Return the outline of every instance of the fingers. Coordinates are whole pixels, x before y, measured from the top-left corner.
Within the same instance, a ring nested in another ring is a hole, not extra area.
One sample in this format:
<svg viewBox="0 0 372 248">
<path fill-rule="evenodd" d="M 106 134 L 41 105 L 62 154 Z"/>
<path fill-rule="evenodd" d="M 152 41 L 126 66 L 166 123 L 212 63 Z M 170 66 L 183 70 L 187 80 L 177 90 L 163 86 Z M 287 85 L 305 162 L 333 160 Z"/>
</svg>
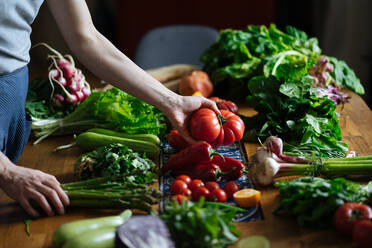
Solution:
<svg viewBox="0 0 372 248">
<path fill-rule="evenodd" d="M 48 216 L 53 216 L 55 215 L 53 209 L 52 209 L 44 195 L 39 192 L 35 190 L 31 190 L 33 191 L 30 191 L 30 198 L 36 201 L 38 204 L 44 211 Z"/>
<path fill-rule="evenodd" d="M 30 216 L 35 217 L 39 217 L 39 213 L 32 207 L 26 198 L 23 198 L 19 200 L 19 202 L 22 207 Z"/>
<path fill-rule="evenodd" d="M 65 192 L 64 192 L 60 186 L 60 184 L 54 176 L 51 176 L 49 180 L 44 181 L 43 184 L 44 184 L 54 189 L 57 194 L 59 198 L 62 202 L 64 206 L 66 206 L 70 204 L 69 198 Z"/>
<path fill-rule="evenodd" d="M 201 107 L 204 107 L 212 109 L 215 113 L 220 114 L 220 110 L 217 107 L 216 103 L 214 101 L 204 98 L 201 104 Z"/>
<path fill-rule="evenodd" d="M 193 144 L 197 142 L 197 140 L 193 139 L 189 133 L 185 128 L 182 128 L 182 130 L 179 130 L 179 132 L 183 138 L 184 138 L 187 143 Z"/>
<path fill-rule="evenodd" d="M 54 189 L 43 185 L 41 185 L 40 187 L 40 191 L 43 195 L 45 199 L 46 196 L 47 198 L 53 205 L 58 214 L 64 214 L 64 206 L 58 195 Z"/>
</svg>

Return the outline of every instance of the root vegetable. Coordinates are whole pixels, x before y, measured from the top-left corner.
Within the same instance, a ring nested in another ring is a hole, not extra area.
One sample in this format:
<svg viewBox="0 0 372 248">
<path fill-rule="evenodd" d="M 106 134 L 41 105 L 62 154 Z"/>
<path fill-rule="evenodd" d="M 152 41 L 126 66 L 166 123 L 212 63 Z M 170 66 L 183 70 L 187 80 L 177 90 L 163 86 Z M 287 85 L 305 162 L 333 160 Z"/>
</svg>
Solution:
<svg viewBox="0 0 372 248">
<path fill-rule="evenodd" d="M 266 139 L 265 144 L 269 151 L 275 154 L 278 158 L 288 162 L 299 163 L 308 163 L 309 161 L 303 158 L 291 156 L 283 154 L 283 143 L 281 139 L 275 136 L 271 136 Z"/>
<path fill-rule="evenodd" d="M 320 159 L 307 160 L 303 158 L 284 155 L 282 153 L 282 144 L 281 139 L 274 137 L 269 137 L 265 142 L 265 147 L 258 147 L 256 153 L 251 159 L 250 168 L 249 172 L 253 179 L 257 183 L 263 186 L 271 185 L 276 177 L 296 175 L 311 175 L 316 176 L 320 175 L 329 176 L 358 175 L 368 175 L 372 174 L 372 156 L 351 157 L 345 158 L 332 158 L 320 160 Z"/>
<path fill-rule="evenodd" d="M 86 97 L 90 95 L 90 87 L 84 76 L 81 71 L 75 68 L 75 64 L 73 59 L 71 55 L 62 55 L 57 51 L 45 43 L 38 43 L 35 47 L 40 45 L 44 46 L 54 54 L 48 55 L 48 59 L 52 59 L 52 63 L 49 67 L 49 71 L 48 76 L 52 89 L 51 96 L 51 100 L 53 105 L 60 108 L 65 106 L 65 104 L 70 105 L 74 105 L 81 102 L 86 99 Z M 54 101 L 53 98 L 55 91 L 60 94 L 66 99 L 63 103 Z M 86 90 L 80 93 L 76 93 L 83 89 L 81 88 L 86 88 Z M 56 84 L 57 88 L 53 85 Z"/>
<path fill-rule="evenodd" d="M 64 103 L 64 99 L 65 100 L 63 96 L 59 94 L 54 94 L 53 99 L 52 99 L 55 106 L 62 107 Z"/>
</svg>

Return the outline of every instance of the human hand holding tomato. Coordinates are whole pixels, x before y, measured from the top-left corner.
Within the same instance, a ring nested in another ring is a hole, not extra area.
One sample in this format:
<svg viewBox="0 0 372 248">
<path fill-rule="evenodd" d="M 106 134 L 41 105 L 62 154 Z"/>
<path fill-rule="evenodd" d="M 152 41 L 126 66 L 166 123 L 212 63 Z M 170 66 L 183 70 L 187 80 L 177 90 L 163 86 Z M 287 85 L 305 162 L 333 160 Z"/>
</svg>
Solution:
<svg viewBox="0 0 372 248">
<path fill-rule="evenodd" d="M 243 122 L 240 117 L 229 111 L 225 110 L 221 110 L 221 115 L 217 114 L 213 110 L 206 108 L 201 108 L 194 113 L 191 118 L 190 123 L 190 130 L 191 136 L 197 140 L 203 140 L 209 143 L 214 147 L 217 147 L 221 145 L 228 145 L 233 143 L 242 139 L 244 132 L 245 127 Z"/>
</svg>

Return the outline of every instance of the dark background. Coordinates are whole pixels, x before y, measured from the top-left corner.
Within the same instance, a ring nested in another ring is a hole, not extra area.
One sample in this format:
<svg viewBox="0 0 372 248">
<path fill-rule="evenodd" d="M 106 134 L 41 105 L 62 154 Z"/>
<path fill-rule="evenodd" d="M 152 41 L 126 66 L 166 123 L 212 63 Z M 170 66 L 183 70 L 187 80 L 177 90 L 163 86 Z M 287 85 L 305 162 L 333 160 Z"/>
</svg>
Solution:
<svg viewBox="0 0 372 248">
<path fill-rule="evenodd" d="M 133 59 L 136 47 L 142 36 L 148 31 L 156 27 L 175 24 L 196 24 L 209 26 L 219 30 L 225 28 L 244 29 L 248 24 L 265 25 L 274 23 L 283 30 L 287 24 L 305 31 L 310 37 L 317 37 L 324 54 L 334 56 L 347 62 L 350 67 L 354 69 L 364 86 L 367 92 L 363 99 L 372 107 L 372 87 L 370 87 L 372 76 L 372 34 L 370 33 L 372 21 L 370 13 L 372 9 L 372 2 L 368 0 L 263 0 L 258 1 L 238 0 L 222 1 L 202 0 L 175 1 L 167 0 L 160 1 L 128 0 L 86 0 L 96 28 L 129 57 Z M 56 25 L 45 4 L 44 3 L 33 25 L 32 41 L 34 44 L 41 41 L 47 42 L 62 53 L 70 53 L 60 34 Z M 45 52 L 39 50 L 31 52 L 32 63 L 45 64 Z"/>
</svg>

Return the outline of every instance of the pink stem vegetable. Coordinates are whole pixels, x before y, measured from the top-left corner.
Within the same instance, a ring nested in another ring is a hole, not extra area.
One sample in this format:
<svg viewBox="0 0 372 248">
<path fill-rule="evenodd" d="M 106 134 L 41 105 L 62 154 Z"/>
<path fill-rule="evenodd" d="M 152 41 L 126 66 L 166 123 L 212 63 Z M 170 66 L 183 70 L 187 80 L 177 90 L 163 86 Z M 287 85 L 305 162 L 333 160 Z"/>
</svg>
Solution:
<svg viewBox="0 0 372 248">
<path fill-rule="evenodd" d="M 86 99 L 91 93 L 90 87 L 89 83 L 85 79 L 85 77 L 79 69 L 75 68 L 75 63 L 71 55 L 63 55 L 45 43 L 39 43 L 33 47 L 42 45 L 49 49 L 54 55 L 48 55 L 48 59 L 52 59 L 52 62 L 48 69 L 49 70 L 48 77 L 52 88 L 51 97 L 51 101 L 53 105 L 58 107 L 62 107 L 66 104 L 76 104 Z M 57 94 L 54 93 L 55 89 L 54 84 L 57 84 L 62 91 Z M 60 98 L 63 97 L 63 100 Z"/>
<path fill-rule="evenodd" d="M 309 160 L 300 157 L 296 157 L 283 154 L 283 144 L 282 140 L 278 137 L 274 136 L 271 136 L 267 138 L 264 144 L 270 152 L 274 153 L 278 158 L 284 161 L 295 163 L 309 163 Z"/>
<path fill-rule="evenodd" d="M 342 176 L 347 175 L 372 175 L 372 156 L 366 156 L 339 158 L 316 159 L 313 161 L 307 160 L 303 158 L 288 156 L 283 156 L 282 151 L 282 144 L 281 139 L 274 137 L 270 137 L 264 142 L 265 146 L 257 148 L 256 154 L 253 155 L 250 160 L 250 167 L 249 172 L 252 179 L 260 185 L 265 186 L 272 184 L 275 178 L 283 176 L 304 175 Z"/>
</svg>

